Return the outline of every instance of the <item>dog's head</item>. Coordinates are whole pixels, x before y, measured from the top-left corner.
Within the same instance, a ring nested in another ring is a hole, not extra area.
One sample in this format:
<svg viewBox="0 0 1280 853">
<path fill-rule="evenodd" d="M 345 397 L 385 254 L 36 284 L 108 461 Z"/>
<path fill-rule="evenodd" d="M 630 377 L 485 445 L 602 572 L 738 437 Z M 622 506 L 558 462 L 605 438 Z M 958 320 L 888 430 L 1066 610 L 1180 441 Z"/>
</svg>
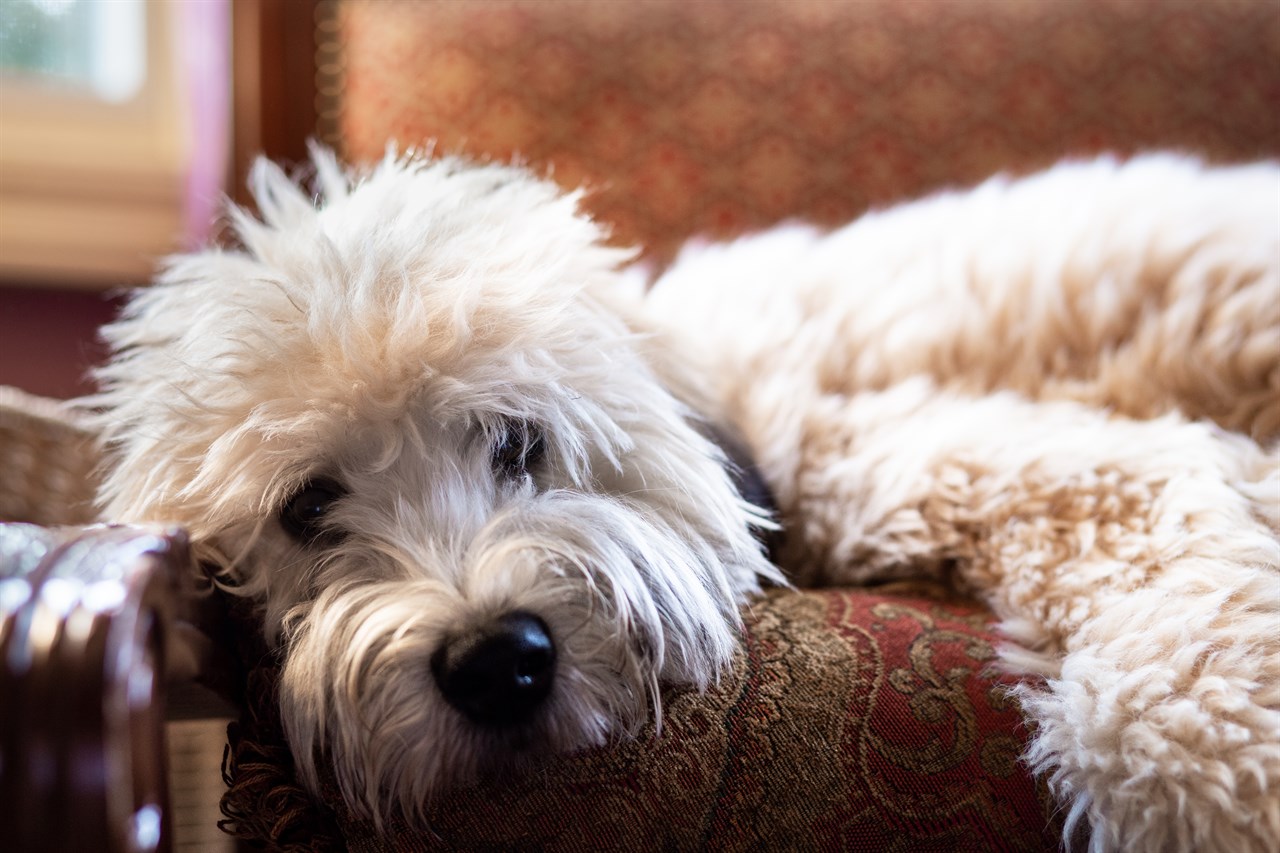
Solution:
<svg viewBox="0 0 1280 853">
<path fill-rule="evenodd" d="M 679 351 L 641 319 L 639 293 L 622 281 L 626 253 L 604 246 L 600 229 L 577 210 L 577 199 L 517 168 L 393 156 L 364 174 L 345 173 L 327 153 L 317 150 L 315 200 L 268 162 L 257 163 L 251 181 L 262 219 L 232 210 L 238 250 L 210 250 L 176 258 L 104 333 L 114 355 L 100 372 L 99 421 L 109 461 L 101 502 L 107 519 L 182 522 L 225 588 L 261 602 L 266 637 L 286 650 L 280 700 L 286 730 L 305 778 L 315 784 L 319 760 L 328 761 L 349 803 L 372 814 L 414 813 L 434 791 L 509 755 L 598 744 L 647 720 L 661 681 L 707 686 L 732 658 L 741 599 L 774 574 L 751 533 L 763 516 L 737 493 L 720 451 L 698 425 L 705 401 Z"/>
</svg>

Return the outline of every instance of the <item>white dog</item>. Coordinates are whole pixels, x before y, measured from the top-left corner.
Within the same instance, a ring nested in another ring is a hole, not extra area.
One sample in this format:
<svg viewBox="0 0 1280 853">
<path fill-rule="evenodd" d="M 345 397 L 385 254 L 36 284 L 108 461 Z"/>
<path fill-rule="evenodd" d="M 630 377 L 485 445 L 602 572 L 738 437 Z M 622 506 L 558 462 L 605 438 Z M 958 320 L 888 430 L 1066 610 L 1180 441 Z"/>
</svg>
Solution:
<svg viewBox="0 0 1280 853">
<path fill-rule="evenodd" d="M 856 583 L 913 575 L 949 575 L 987 600 L 1013 641 L 1005 662 L 1032 675 L 1021 701 L 1036 729 L 1029 756 L 1077 820 L 1088 817 L 1095 850 L 1276 850 L 1280 832 L 1280 167 L 1210 168 L 1170 156 L 1070 164 L 1022 181 L 1004 180 L 877 214 L 825 236 L 799 227 L 687 252 L 645 297 L 638 275 L 570 196 L 516 168 L 405 157 L 351 175 L 317 151 L 317 202 L 266 161 L 251 176 L 262 219 L 231 211 L 241 248 L 178 257 L 105 333 L 114 353 L 95 403 L 110 462 L 101 502 L 108 519 L 180 521 L 226 588 L 260 601 L 267 636 L 286 650 L 280 700 L 287 735 L 306 781 L 332 772 L 348 802 L 365 813 L 418 815 L 432 792 L 513 756 L 601 744 L 657 714 L 660 683 L 711 684 L 732 659 L 742 603 L 780 576 L 757 542 L 771 519 L 744 498 L 716 434 L 743 437 L 778 500 L 782 564 L 798 583 Z"/>
</svg>

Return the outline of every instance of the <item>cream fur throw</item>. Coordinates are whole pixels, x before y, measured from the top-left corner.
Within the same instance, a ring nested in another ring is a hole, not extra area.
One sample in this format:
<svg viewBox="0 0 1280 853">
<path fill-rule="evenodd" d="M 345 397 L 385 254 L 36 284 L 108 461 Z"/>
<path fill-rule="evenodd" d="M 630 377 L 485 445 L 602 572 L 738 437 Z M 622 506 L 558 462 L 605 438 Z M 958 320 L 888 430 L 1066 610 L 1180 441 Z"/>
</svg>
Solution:
<svg viewBox="0 0 1280 853">
<path fill-rule="evenodd" d="M 251 179 L 261 218 L 230 212 L 239 247 L 176 257 L 104 332 L 113 352 L 91 407 L 109 459 L 99 505 L 111 520 L 180 522 L 224 589 L 258 603 L 266 638 L 282 647 L 281 716 L 304 783 L 331 771 L 349 805 L 368 814 L 419 817 L 433 793 L 525 755 L 576 750 L 633 732 L 660 710 L 660 684 L 710 685 L 733 663 L 741 607 L 779 574 L 751 535 L 768 521 L 736 491 L 721 453 L 698 426 L 702 414 L 743 435 L 778 500 L 787 538 L 778 562 L 798 584 L 857 584 L 921 574 L 952 577 L 991 605 L 1010 640 L 1003 661 L 1025 675 L 1020 699 L 1034 728 L 1029 754 L 1094 850 L 1280 851 L 1280 167 L 1211 168 L 1171 155 L 1076 163 L 871 215 L 830 235 L 789 227 L 725 246 L 690 248 L 646 295 L 622 279 L 627 253 L 606 246 L 573 197 L 517 168 L 395 155 L 367 170 L 344 171 L 328 152 L 315 152 L 316 195 L 263 161 Z"/>
<path fill-rule="evenodd" d="M 1087 818 L 1093 850 L 1280 850 L 1280 194 L 1280 170 L 1271 164 L 1213 170 L 1173 156 L 1149 156 L 1121 165 L 1106 160 L 1062 166 L 1023 181 L 994 180 L 969 193 L 944 195 L 877 214 L 827 236 L 800 227 L 688 252 L 657 285 L 650 307 L 702 345 L 728 418 L 742 428 L 779 500 L 788 539 L 783 565 L 801 568 L 800 582 L 859 583 L 921 573 L 952 574 L 991 604 L 1011 642 L 1003 658 L 1012 669 L 1032 675 L 1020 696 L 1035 729 L 1029 756 L 1067 810 L 1067 836 Z"/>
</svg>

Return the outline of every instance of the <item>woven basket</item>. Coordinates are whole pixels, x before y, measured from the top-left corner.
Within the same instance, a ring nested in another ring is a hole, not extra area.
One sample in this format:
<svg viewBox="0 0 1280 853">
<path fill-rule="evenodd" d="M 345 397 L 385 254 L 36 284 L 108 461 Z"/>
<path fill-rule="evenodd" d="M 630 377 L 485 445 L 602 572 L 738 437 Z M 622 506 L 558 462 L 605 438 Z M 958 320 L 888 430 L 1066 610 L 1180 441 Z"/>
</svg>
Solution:
<svg viewBox="0 0 1280 853">
<path fill-rule="evenodd" d="M 0 521 L 18 521 L 47 525 L 82 524 L 94 521 L 93 500 L 98 452 L 92 433 L 79 423 L 74 411 L 64 402 L 35 396 L 11 387 L 0 386 Z"/>
</svg>

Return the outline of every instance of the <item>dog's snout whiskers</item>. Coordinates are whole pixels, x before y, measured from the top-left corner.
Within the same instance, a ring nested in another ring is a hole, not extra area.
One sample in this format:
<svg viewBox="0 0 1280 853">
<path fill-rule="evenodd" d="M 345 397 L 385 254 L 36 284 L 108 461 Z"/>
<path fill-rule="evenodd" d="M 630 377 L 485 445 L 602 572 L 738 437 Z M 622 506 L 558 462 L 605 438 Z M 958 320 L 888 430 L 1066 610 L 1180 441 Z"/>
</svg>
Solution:
<svg viewBox="0 0 1280 853">
<path fill-rule="evenodd" d="M 530 612 L 514 611 L 500 617 L 489 625 L 445 642 L 431 658 L 432 673 L 445 699 L 471 722 L 487 727 L 507 728 L 528 722 L 550 694 L 555 676 L 556 646 L 544 621 Z"/>
</svg>

